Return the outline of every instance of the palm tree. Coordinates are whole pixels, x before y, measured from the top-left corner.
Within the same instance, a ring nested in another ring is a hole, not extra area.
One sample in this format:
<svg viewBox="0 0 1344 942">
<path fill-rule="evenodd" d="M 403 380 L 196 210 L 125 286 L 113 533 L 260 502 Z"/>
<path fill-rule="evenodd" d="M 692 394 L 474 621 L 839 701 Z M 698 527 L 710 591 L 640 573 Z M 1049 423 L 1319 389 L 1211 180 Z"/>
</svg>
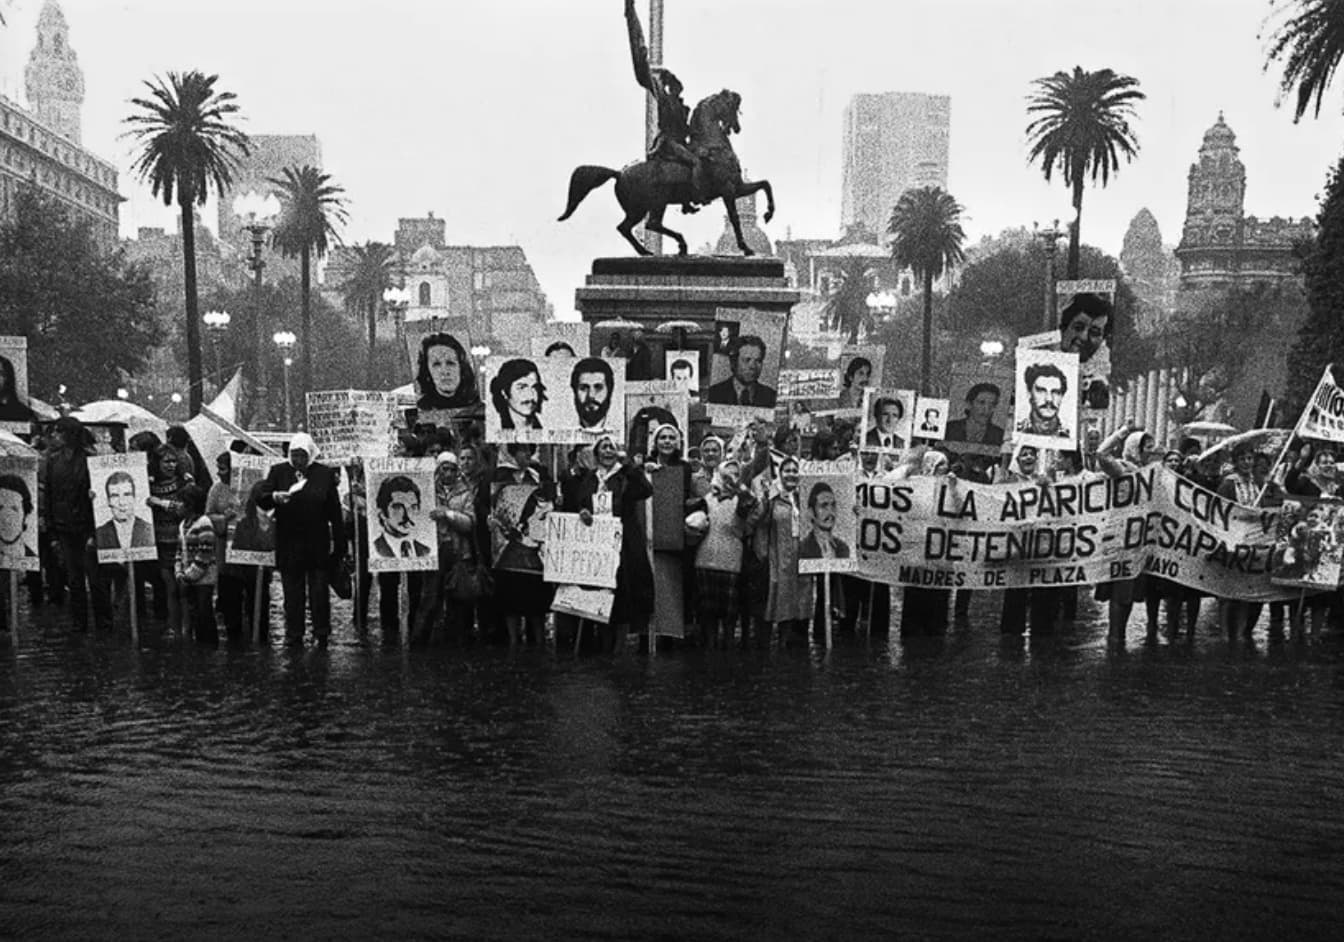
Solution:
<svg viewBox="0 0 1344 942">
<path fill-rule="evenodd" d="M 1310 107 L 1318 118 L 1324 95 L 1344 54 L 1344 5 L 1336 0 L 1297 0 L 1292 6 L 1296 8 L 1276 30 L 1270 44 L 1265 66 L 1266 71 L 1274 60 L 1284 60 L 1284 69 L 1280 84 L 1281 94 L 1288 94 L 1296 87 L 1295 121 L 1300 120 Z"/>
<path fill-rule="evenodd" d="M 1134 116 L 1134 104 L 1147 96 L 1138 89 L 1138 80 L 1105 68 L 1091 73 L 1076 66 L 1072 73 L 1063 71 L 1035 80 L 1036 91 L 1028 98 L 1027 114 L 1040 115 L 1029 122 L 1026 130 L 1030 145 L 1028 160 L 1040 162 L 1047 183 L 1056 168 L 1060 169 L 1065 185 L 1071 188 L 1074 217 L 1070 229 L 1067 278 L 1078 278 L 1081 212 L 1084 182 L 1089 173 L 1094 184 L 1099 180 L 1104 188 L 1113 172 L 1118 171 L 1121 155 L 1129 162 L 1137 155 L 1138 143 L 1128 121 Z"/>
<path fill-rule="evenodd" d="M 858 342 L 860 330 L 871 333 L 875 326 L 872 311 L 867 302 L 874 289 L 875 277 L 872 259 L 859 256 L 845 258 L 839 270 L 839 286 L 826 300 L 822 313 L 823 323 L 848 336 L 848 343 L 853 344 Z"/>
<path fill-rule="evenodd" d="M 374 388 L 376 321 L 384 290 L 392 285 L 391 270 L 394 259 L 393 249 L 387 244 L 371 241 L 353 248 L 354 263 L 352 272 L 341 286 L 347 310 L 363 315 L 366 319 L 368 336 L 366 379 L 367 388 Z"/>
<path fill-rule="evenodd" d="M 284 256 L 301 258 L 301 305 L 302 387 L 305 392 L 312 390 L 312 358 L 311 305 L 310 290 L 312 257 L 325 255 L 331 242 L 340 242 L 334 223 L 345 223 L 343 188 L 331 182 L 330 176 L 319 169 L 310 165 L 283 168 L 281 177 L 269 179 L 278 187 L 283 210 L 272 240 Z"/>
<path fill-rule="evenodd" d="M 217 194 L 229 188 L 238 158 L 249 153 L 248 137 L 229 122 L 239 112 L 234 93 L 214 91 L 218 77 L 192 70 L 184 73 L 168 72 L 166 80 L 145 81 L 152 97 L 131 99 L 138 110 L 124 120 L 133 127 L 128 133 L 141 146 L 131 168 L 168 207 L 176 200 L 180 210 L 183 248 L 189 393 L 189 412 L 199 413 L 203 392 L 202 359 L 195 256 L 194 206 L 205 204 L 212 185 Z"/>
<path fill-rule="evenodd" d="M 910 268 L 922 282 L 923 298 L 923 325 L 921 359 L 921 393 L 927 396 L 930 392 L 933 281 L 948 269 L 964 260 L 963 243 L 966 238 L 959 220 L 963 209 L 952 196 L 937 186 L 904 191 L 893 210 L 888 229 L 893 236 L 892 255 L 898 266 Z"/>
</svg>

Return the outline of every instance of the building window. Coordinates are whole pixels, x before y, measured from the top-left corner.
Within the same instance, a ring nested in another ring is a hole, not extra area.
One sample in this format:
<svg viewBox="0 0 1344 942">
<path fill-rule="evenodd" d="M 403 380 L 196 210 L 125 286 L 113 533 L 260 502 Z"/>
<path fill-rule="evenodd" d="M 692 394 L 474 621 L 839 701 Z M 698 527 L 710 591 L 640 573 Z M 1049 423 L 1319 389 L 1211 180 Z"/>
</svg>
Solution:
<svg viewBox="0 0 1344 942">
<path fill-rule="evenodd" d="M 431 290 L 429 282 L 422 282 L 419 286 L 419 306 L 428 308 L 431 304 Z"/>
<path fill-rule="evenodd" d="M 911 293 L 912 287 L 910 278 L 906 277 L 902 278 L 901 289 L 902 296 L 908 297 Z"/>
</svg>

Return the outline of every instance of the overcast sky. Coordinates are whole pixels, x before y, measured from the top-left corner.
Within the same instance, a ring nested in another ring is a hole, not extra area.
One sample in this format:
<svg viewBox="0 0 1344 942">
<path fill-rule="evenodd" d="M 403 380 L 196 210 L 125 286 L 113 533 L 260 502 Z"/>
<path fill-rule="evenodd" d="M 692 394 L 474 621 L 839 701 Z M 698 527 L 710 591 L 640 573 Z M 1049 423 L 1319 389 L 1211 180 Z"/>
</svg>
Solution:
<svg viewBox="0 0 1344 942">
<path fill-rule="evenodd" d="M 628 251 L 613 227 L 620 217 L 610 186 L 590 196 L 572 221 L 557 224 L 570 170 L 579 163 L 622 165 L 641 156 L 644 104 L 629 64 L 621 0 L 227 0 L 63 0 L 72 42 L 85 73 L 84 144 L 121 167 L 122 233 L 143 225 L 173 226 L 173 219 L 129 173 L 130 142 L 119 137 L 129 101 L 145 78 L 171 69 L 216 72 L 222 88 L 237 92 L 250 133 L 317 134 L 327 168 L 351 199 L 345 241 L 390 240 L 399 216 L 443 216 L 450 243 L 522 245 L 559 315 L 566 316 L 592 257 Z M 1156 215 L 1166 242 L 1176 243 L 1185 211 L 1186 175 L 1204 132 L 1223 109 L 1247 168 L 1247 211 L 1257 215 L 1313 215 L 1327 169 L 1344 149 L 1343 78 L 1320 119 L 1293 124 L 1290 110 L 1276 107 L 1276 76 L 1262 71 L 1267 0 L 744 0 L 666 0 L 666 64 L 684 80 L 688 103 L 726 86 L 742 93 L 744 113 L 737 149 L 750 176 L 772 180 L 779 204 L 769 237 L 832 237 L 839 232 L 842 109 L 855 92 L 916 91 L 951 95 L 950 191 L 965 207 L 970 238 L 1063 214 L 1068 192 L 1026 163 L 1024 101 L 1033 79 L 1077 64 L 1135 75 L 1148 95 L 1136 122 L 1142 153 L 1103 191 L 1089 189 L 1084 202 L 1083 239 L 1115 254 L 1132 215 L 1145 205 Z M 41 0 L 0 0 L 11 24 L 0 45 L 4 89 L 22 102 L 22 77 Z M 718 236 L 724 216 L 715 208 L 690 219 L 668 216 L 696 247 Z"/>
</svg>

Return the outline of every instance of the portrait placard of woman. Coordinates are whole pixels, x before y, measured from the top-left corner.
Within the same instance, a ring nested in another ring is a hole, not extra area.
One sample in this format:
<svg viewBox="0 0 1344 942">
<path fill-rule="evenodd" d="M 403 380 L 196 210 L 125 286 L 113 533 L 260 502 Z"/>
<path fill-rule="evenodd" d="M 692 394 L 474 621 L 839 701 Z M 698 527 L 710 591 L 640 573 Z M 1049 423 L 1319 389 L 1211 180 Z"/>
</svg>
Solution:
<svg viewBox="0 0 1344 942">
<path fill-rule="evenodd" d="M 501 429 L 510 430 L 527 428 L 542 429 L 541 415 L 543 406 L 547 398 L 545 386 L 535 363 L 529 359 L 516 358 L 504 361 L 490 383 L 491 402 L 499 419 Z"/>
<path fill-rule="evenodd" d="M 416 384 L 418 394 L 417 407 L 422 411 L 471 407 L 480 404 L 480 394 L 471 360 L 458 339 L 450 333 L 438 332 L 428 334 L 421 340 L 417 363 Z"/>
</svg>

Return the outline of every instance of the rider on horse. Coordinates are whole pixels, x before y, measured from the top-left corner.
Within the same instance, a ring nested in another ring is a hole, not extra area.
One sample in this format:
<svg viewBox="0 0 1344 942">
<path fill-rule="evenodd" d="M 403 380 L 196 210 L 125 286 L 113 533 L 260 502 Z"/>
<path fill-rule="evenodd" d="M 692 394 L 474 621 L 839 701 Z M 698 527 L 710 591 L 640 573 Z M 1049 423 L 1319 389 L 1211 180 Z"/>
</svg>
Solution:
<svg viewBox="0 0 1344 942">
<path fill-rule="evenodd" d="M 625 9 L 632 60 L 636 79 L 654 98 L 657 111 L 658 133 L 647 155 L 647 159 L 667 161 L 689 167 L 691 171 L 691 188 L 698 202 L 704 202 L 704 173 L 701 159 L 687 145 L 690 134 L 689 120 L 691 112 L 682 99 L 683 85 L 671 70 L 650 65 L 648 51 L 634 6 L 634 0 L 626 0 Z M 693 212 L 697 209 L 691 202 L 683 206 L 683 212 Z"/>
</svg>

